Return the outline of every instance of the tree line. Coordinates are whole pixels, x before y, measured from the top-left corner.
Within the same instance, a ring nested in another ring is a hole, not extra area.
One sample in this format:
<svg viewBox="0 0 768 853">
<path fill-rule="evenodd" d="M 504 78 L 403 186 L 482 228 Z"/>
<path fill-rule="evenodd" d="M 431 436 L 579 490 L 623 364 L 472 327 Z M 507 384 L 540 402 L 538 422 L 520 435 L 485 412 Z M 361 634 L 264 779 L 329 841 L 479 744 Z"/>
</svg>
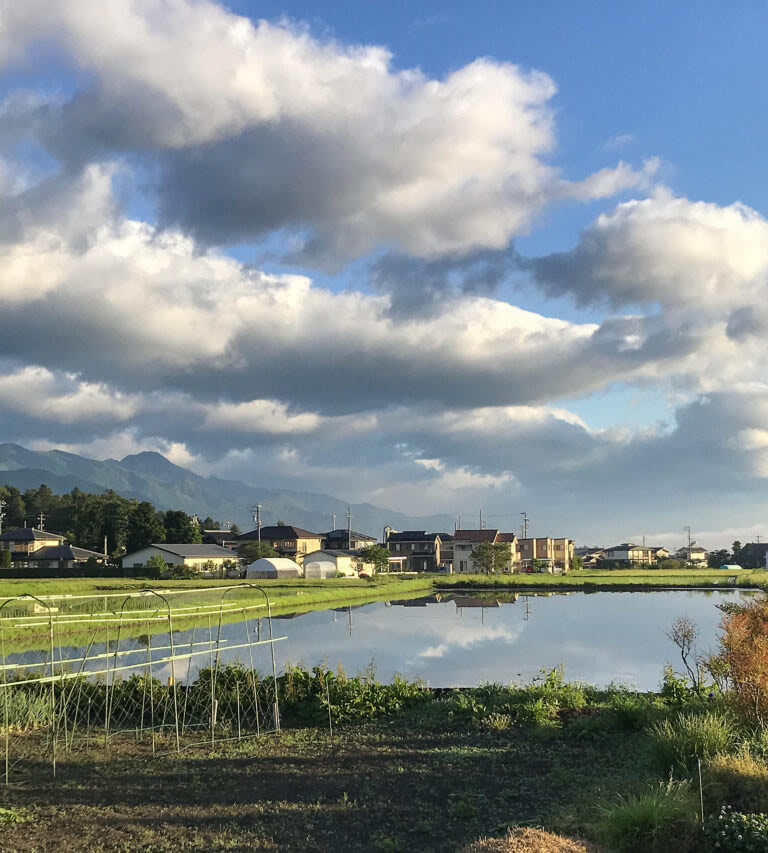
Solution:
<svg viewBox="0 0 768 853">
<path fill-rule="evenodd" d="M 110 489 L 100 494 L 88 493 L 76 488 L 67 494 L 57 495 L 44 483 L 39 487 L 22 491 L 11 485 L 0 486 L 0 498 L 6 502 L 3 531 L 26 527 L 37 527 L 43 513 L 45 529 L 63 535 L 70 544 L 101 553 L 105 551 L 113 558 L 142 549 L 153 543 L 196 544 L 202 542 L 202 529 L 221 529 L 221 524 L 209 517 L 200 522 L 194 517 L 181 510 L 158 511 L 151 502 L 123 497 Z M 239 532 L 233 524 L 232 531 L 235 536 Z"/>
</svg>

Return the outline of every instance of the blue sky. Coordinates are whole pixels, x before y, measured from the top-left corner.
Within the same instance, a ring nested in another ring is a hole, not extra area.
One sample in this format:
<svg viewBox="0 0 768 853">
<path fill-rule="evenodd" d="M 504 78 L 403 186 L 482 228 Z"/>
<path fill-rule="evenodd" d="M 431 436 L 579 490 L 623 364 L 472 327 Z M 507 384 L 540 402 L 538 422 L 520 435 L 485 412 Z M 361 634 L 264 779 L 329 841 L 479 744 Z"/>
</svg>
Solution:
<svg viewBox="0 0 768 853">
<path fill-rule="evenodd" d="M 374 502 L 409 511 L 517 516 L 522 509 L 578 540 L 674 536 L 688 523 L 714 543 L 761 534 L 768 465 L 768 347 L 768 178 L 765 156 L 768 7 L 763 3 L 643 3 L 275 2 L 30 0 L 0 9 L 0 263 L 0 437 L 38 448 L 59 447 L 100 458 L 152 448 L 197 471 Z M 725 494 L 731 515 L 719 517 Z"/>
</svg>

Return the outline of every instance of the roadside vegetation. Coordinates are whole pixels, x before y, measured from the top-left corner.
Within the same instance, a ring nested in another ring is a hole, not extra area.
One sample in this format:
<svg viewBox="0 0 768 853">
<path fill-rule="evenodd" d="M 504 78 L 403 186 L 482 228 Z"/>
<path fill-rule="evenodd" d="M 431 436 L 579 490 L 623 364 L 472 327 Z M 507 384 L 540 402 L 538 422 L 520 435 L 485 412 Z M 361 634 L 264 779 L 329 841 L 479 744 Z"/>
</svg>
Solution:
<svg viewBox="0 0 768 853">
<path fill-rule="evenodd" d="M 13 701 L 13 727 L 29 746 L 26 784 L 4 789 L 0 850 L 299 850 L 446 851 L 468 846 L 471 851 L 610 851 L 631 853 L 768 850 L 768 680 L 763 657 L 768 639 L 768 603 L 761 597 L 744 605 L 725 604 L 720 649 L 707 657 L 696 652 L 696 626 L 681 618 L 668 631 L 681 652 L 680 674 L 667 667 L 658 693 L 638 693 L 619 686 L 600 689 L 567 681 L 560 670 L 545 672 L 529 686 L 488 684 L 472 689 L 435 689 L 399 678 L 383 685 L 372 670 L 353 677 L 323 668 L 290 667 L 276 680 L 260 678 L 257 690 L 278 692 L 284 729 L 279 735 L 251 737 L 183 751 L 152 758 L 137 737 L 114 739 L 106 762 L 103 746 L 65 755 L 53 782 L 48 764 L 34 761 L 35 747 L 43 748 L 41 711 Z M 221 731 L 231 735 L 236 722 L 250 734 L 247 718 L 232 710 L 253 683 L 251 671 L 233 665 L 220 672 L 211 698 L 211 681 L 203 670 L 191 688 L 201 709 L 217 701 Z M 135 677 L 119 686 L 137 718 L 145 712 L 139 698 L 142 687 Z M 171 687 L 155 682 L 152 687 L 155 710 L 170 700 Z"/>
</svg>

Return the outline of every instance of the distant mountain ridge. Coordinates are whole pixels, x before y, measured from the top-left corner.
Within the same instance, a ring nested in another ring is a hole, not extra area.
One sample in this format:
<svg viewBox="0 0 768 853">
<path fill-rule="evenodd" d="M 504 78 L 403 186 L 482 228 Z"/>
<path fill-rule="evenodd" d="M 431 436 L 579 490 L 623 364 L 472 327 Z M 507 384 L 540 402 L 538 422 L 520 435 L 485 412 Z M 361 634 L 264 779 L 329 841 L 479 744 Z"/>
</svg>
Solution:
<svg viewBox="0 0 768 853">
<path fill-rule="evenodd" d="M 452 532 L 454 524 L 453 518 L 443 514 L 422 517 L 414 516 L 366 503 L 353 504 L 329 495 L 293 490 L 258 487 L 214 477 L 205 478 L 176 465 L 158 452 L 144 452 L 127 456 L 121 460 L 109 459 L 101 461 L 58 450 L 33 451 L 16 444 L 0 444 L 0 485 L 11 485 L 22 490 L 46 484 L 57 494 L 64 494 L 75 488 L 96 493 L 111 489 L 124 497 L 150 501 L 160 510 L 175 509 L 236 523 L 245 531 L 253 526 L 248 507 L 258 502 L 264 506 L 262 518 L 266 525 L 281 520 L 319 533 L 331 529 L 332 513 L 337 515 L 337 526 L 343 526 L 347 506 L 351 504 L 354 529 L 380 538 L 387 523 L 397 529 L 413 529 Z"/>
</svg>

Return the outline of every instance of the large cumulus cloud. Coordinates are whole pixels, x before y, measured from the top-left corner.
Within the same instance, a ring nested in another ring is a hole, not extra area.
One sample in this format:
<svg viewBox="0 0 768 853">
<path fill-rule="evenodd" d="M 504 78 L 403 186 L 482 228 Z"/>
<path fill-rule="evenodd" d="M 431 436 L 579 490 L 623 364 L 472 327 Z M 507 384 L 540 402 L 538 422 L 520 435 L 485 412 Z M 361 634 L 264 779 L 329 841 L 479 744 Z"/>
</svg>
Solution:
<svg viewBox="0 0 768 853">
<path fill-rule="evenodd" d="M 385 48 L 320 41 L 298 26 L 251 21 L 228 12 L 217 3 L 184 0 L 115 0 L 95 6 L 88 0 L 27 0 L 0 4 L 0 58 L 17 65 L 42 38 L 53 42 L 89 76 L 70 98 L 15 100 L 5 119 L 20 133 L 31 133 L 69 166 L 122 151 L 145 158 L 163 222 L 180 226 L 206 242 L 233 243 L 286 227 L 303 238 L 303 261 L 333 266 L 383 244 L 422 257 L 487 248 L 503 249 L 514 235 L 523 232 L 546 203 L 565 198 L 590 199 L 644 184 L 648 175 L 622 164 L 571 183 L 547 161 L 556 141 L 550 100 L 556 87 L 546 74 L 482 58 L 437 80 L 416 69 L 397 70 Z"/>
</svg>

